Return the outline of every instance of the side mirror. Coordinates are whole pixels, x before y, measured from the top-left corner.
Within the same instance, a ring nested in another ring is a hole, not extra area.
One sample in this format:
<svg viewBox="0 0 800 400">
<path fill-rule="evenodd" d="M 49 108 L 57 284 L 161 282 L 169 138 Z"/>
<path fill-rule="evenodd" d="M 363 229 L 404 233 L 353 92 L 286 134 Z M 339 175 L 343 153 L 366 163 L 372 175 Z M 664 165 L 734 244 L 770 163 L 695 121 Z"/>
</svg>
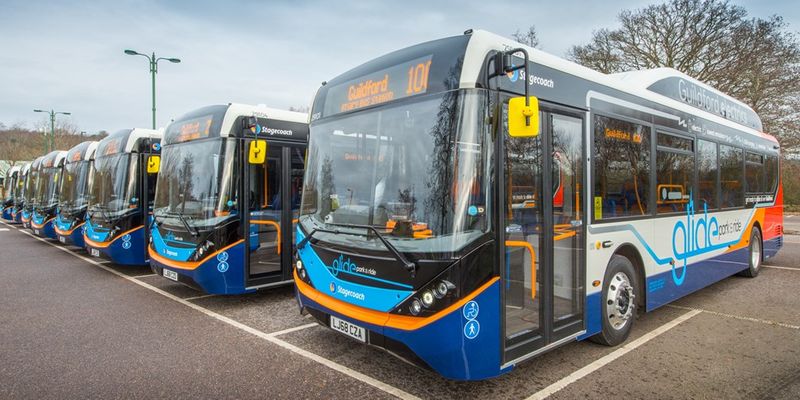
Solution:
<svg viewBox="0 0 800 400">
<path fill-rule="evenodd" d="M 538 99 L 534 96 L 530 96 L 528 105 L 525 104 L 525 97 L 519 97 L 511 98 L 509 102 L 508 117 L 508 129 L 510 137 L 536 137 L 539 133 L 539 116 Z"/>
<path fill-rule="evenodd" d="M 267 144 L 265 140 L 254 140 L 250 142 L 249 149 L 249 153 L 248 162 L 251 164 L 262 164 L 265 162 L 267 150 Z"/>
<path fill-rule="evenodd" d="M 150 174 L 154 174 L 159 172 L 160 168 L 160 156 L 158 155 L 151 155 L 148 157 L 147 164 L 147 173 Z"/>
</svg>

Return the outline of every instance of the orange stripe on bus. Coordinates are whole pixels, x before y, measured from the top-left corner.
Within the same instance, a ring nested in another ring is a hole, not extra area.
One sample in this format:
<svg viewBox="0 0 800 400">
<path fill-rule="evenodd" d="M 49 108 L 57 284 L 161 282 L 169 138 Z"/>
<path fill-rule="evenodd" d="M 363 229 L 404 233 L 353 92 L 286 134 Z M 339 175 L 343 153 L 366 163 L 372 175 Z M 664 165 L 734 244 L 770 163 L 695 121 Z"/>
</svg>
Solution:
<svg viewBox="0 0 800 400">
<path fill-rule="evenodd" d="M 294 277 L 297 289 L 305 296 L 325 307 L 353 319 L 369 324 L 408 331 L 419 329 L 436 321 L 457 310 L 476 297 L 493 284 L 498 281 L 500 277 L 494 277 L 471 293 L 457 302 L 429 317 L 417 317 L 394 314 L 372 310 L 341 301 L 315 289 L 298 278 L 295 270 Z"/>
<path fill-rule="evenodd" d="M 178 261 L 166 258 L 155 252 L 151 246 L 148 246 L 148 253 L 150 257 L 161 263 L 173 268 L 188 270 L 193 270 L 197 268 L 205 262 L 218 254 L 244 242 L 245 240 L 241 239 L 221 249 L 210 254 L 202 260 L 193 262 Z"/>
<path fill-rule="evenodd" d="M 105 248 L 109 247 L 112 243 L 121 237 L 125 235 L 140 229 L 144 228 L 143 225 L 124 232 L 120 234 L 115 238 L 111 241 L 102 243 L 93 241 L 84 233 L 84 241 L 89 245 L 93 247 L 101 248 Z"/>
<path fill-rule="evenodd" d="M 44 221 L 42 225 L 39 225 L 34 222 L 31 222 L 32 227 L 36 229 L 40 229 L 44 227 L 47 223 L 53 220 L 55 218 L 51 218 L 51 219 Z"/>
<path fill-rule="evenodd" d="M 71 229 L 67 231 L 63 231 L 59 229 L 54 224 L 54 229 L 56 233 L 60 235 L 65 236 L 71 235 L 74 230 L 83 225 L 85 224 L 83 223 L 77 225 Z"/>
</svg>

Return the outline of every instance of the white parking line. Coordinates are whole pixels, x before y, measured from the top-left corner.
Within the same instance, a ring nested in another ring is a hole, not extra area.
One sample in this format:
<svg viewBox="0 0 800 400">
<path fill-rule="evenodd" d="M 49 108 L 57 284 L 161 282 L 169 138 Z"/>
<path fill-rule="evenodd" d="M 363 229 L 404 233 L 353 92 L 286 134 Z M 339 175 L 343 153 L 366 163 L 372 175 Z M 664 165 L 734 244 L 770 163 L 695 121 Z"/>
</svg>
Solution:
<svg viewBox="0 0 800 400">
<path fill-rule="evenodd" d="M 9 229 L 7 228 L 0 228 L 0 231 L 4 232 L 5 231 L 9 231 Z"/>
<path fill-rule="evenodd" d="M 420 399 L 415 396 L 400 389 L 356 371 L 279 339 L 270 334 L 261 331 L 225 316 L 180 298 L 156 287 L 105 266 L 90 258 L 78 254 L 56 244 L 51 243 L 28 232 L 19 230 L 23 233 L 96 266 L 121 278 L 127 280 L 195 310 L 215 319 L 270 342 L 290 351 L 319 363 L 325 366 L 378 389 L 402 399 Z M 10 226 L 4 222 L 0 221 L 3 225 Z"/>
<path fill-rule="evenodd" d="M 212 297 L 216 296 L 218 295 L 212 294 L 204 294 L 206 295 L 202 295 L 184 298 L 184 300 L 191 301 L 191 300 L 195 300 Z"/>
<path fill-rule="evenodd" d="M 800 326 L 793 325 L 774 321 L 766 320 L 723 313 L 718 312 L 709 310 L 694 308 L 680 306 L 676 305 L 668 304 L 665 306 L 672 308 L 684 310 L 692 310 L 719 316 L 752 322 L 754 322 L 787 328 L 796 330 L 800 330 Z"/>
<path fill-rule="evenodd" d="M 629 343 L 623 345 L 617 350 L 591 363 L 532 395 L 527 399 L 544 399 L 561 390 L 569 385 L 594 372 L 633 350 L 655 338 L 673 328 L 683 322 L 701 313 L 699 310 L 692 310 L 657 328 L 649 332 L 637 339 Z"/>
<path fill-rule="evenodd" d="M 275 337 L 286 334 L 306 329 L 314 327 L 320 325 L 317 323 L 311 323 L 287 329 L 286 329 L 279 331 L 270 333 L 269 335 L 273 337 Z"/>
<path fill-rule="evenodd" d="M 150 274 L 146 274 L 133 276 L 129 276 L 132 278 L 137 279 L 148 277 L 157 276 L 156 274 L 152 273 Z"/>
<path fill-rule="evenodd" d="M 762 265 L 762 267 L 774 269 L 789 270 L 796 271 L 800 271 L 800 268 L 795 268 L 778 266 L 766 265 Z"/>
</svg>

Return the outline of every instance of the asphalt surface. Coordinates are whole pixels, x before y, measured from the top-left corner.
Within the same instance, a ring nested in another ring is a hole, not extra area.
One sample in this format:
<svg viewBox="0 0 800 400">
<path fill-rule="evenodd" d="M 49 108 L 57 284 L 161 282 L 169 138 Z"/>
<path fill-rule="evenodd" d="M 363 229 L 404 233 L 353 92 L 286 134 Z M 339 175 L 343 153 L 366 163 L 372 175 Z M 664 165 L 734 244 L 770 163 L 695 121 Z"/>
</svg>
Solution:
<svg viewBox="0 0 800 400">
<path fill-rule="evenodd" d="M 732 277 L 638 318 L 626 346 L 610 348 L 586 342 L 572 343 L 523 363 L 509 374 L 485 382 L 454 382 L 408 365 L 381 351 L 364 346 L 320 326 L 299 315 L 291 286 L 240 296 L 209 296 L 151 274 L 150 269 L 94 264 L 81 250 L 64 248 L 32 238 L 13 227 L 0 224 L 0 247 L 5 252 L 0 267 L 0 399 L 59 398 L 434 398 L 438 399 L 513 398 L 548 395 L 556 399 L 621 397 L 628 398 L 800 398 L 800 274 L 800 236 L 786 235 L 786 244 L 777 257 L 768 260 L 757 279 Z"/>
</svg>

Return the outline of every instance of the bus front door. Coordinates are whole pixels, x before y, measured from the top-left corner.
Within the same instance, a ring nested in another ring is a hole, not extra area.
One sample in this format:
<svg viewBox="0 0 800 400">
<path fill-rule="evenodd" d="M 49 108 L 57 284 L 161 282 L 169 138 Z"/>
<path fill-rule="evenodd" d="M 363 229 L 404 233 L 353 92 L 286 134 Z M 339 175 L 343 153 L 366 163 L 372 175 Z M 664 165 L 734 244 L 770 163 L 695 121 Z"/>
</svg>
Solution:
<svg viewBox="0 0 800 400">
<path fill-rule="evenodd" d="M 532 138 L 512 138 L 505 132 L 502 146 L 504 179 L 502 192 L 503 250 L 504 261 L 501 273 L 503 290 L 504 364 L 509 365 L 576 337 L 584 328 L 584 278 L 583 267 L 584 227 L 581 207 L 584 183 L 583 162 L 583 120 L 580 114 L 543 107 L 540 116 L 540 135 Z M 507 117 L 507 97 L 502 114 Z"/>
<path fill-rule="evenodd" d="M 299 209 L 304 159 L 304 147 L 269 143 L 265 162 L 261 164 L 244 164 L 247 169 L 245 191 L 248 210 L 247 219 L 249 252 L 246 273 L 247 287 L 256 287 L 291 280 L 291 258 L 294 246 L 294 230 Z"/>
</svg>

